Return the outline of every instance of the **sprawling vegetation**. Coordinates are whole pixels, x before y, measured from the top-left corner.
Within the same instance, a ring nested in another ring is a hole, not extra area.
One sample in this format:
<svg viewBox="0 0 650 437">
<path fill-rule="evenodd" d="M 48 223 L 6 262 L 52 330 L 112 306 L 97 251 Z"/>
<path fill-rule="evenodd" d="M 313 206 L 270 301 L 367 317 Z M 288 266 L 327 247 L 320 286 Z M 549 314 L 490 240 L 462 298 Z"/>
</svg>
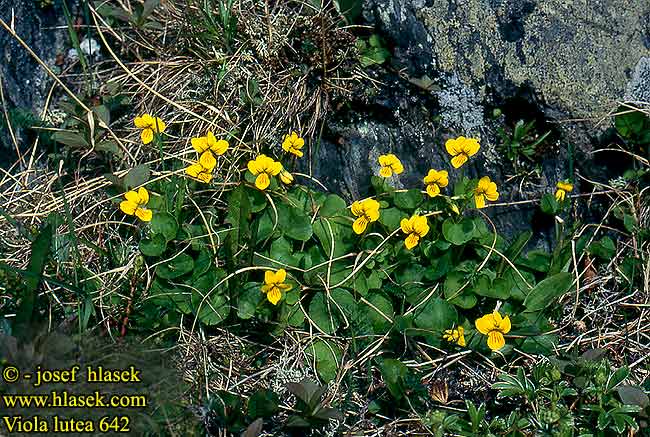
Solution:
<svg viewBox="0 0 650 437">
<path fill-rule="evenodd" d="M 151 412 L 132 416 L 139 435 L 481 435 L 611 436 L 648 433 L 647 325 L 648 269 L 648 152 L 650 121 L 646 108 L 624 105 L 611 120 L 612 149 L 627 159 L 629 169 L 613 180 L 587 181 L 574 168 L 573 148 L 567 146 L 569 161 L 558 163 L 560 177 L 541 198 L 527 199 L 553 227 L 549 249 L 532 246 L 533 229 L 508 237 L 493 223 L 491 210 L 517 207 L 498 193 L 510 182 L 498 180 L 487 164 L 476 179 L 465 172 L 471 162 L 481 162 L 482 142 L 461 131 L 438 144 L 448 158 L 419 176 L 420 185 L 396 189 L 395 180 L 407 170 L 389 145 L 372 165 L 371 191 L 359 199 L 343 199 L 304 171 L 322 139 L 324 115 L 334 110 L 327 99 L 342 103 L 391 57 L 385 41 L 375 34 L 353 34 L 344 26 L 358 18 L 358 2 L 288 2 L 270 7 L 269 2 L 221 0 L 160 3 L 147 1 L 85 3 L 79 12 L 87 19 L 83 36 L 68 17 L 71 42 L 80 56 L 69 68 L 79 75 L 57 75 L 60 94 L 43 119 L 18 111 L 6 112 L 4 131 L 20 128 L 33 145 L 3 177 L 0 231 L 0 332 L 6 347 L 0 350 L 2 364 L 45 365 L 53 357 L 71 363 L 88 356 L 99 362 L 127 350 L 122 362 L 138 362 L 153 375 L 169 382 L 163 390 L 150 380 Z M 536 152 L 550 134 L 536 131 L 534 122 L 522 120 L 500 130 L 499 158 L 519 169 L 535 168 Z M 82 36 L 99 40 L 106 58 L 99 66 L 83 49 Z M 147 363 L 147 356 L 161 357 L 162 365 Z M 587 202 L 598 202 L 595 215 Z"/>
</svg>

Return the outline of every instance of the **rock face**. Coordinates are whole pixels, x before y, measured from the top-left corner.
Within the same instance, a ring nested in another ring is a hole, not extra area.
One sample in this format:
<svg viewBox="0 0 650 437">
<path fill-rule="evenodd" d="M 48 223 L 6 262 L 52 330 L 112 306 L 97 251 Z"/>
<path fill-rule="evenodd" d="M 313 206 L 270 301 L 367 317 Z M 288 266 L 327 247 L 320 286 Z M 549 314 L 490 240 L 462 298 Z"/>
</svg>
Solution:
<svg viewBox="0 0 650 437">
<path fill-rule="evenodd" d="M 5 99 L 9 108 L 18 108 L 38 113 L 42 108 L 51 83 L 45 72 L 23 47 L 5 29 L 0 29 L 0 47 L 2 58 L 0 65 L 0 73 Z M 40 7 L 39 1 L 31 0 L 0 0 L 0 18 L 9 25 L 13 25 L 16 32 L 35 53 L 50 66 L 54 65 L 58 50 L 62 47 L 66 32 L 65 28 L 56 30 L 57 26 L 65 26 L 62 13 L 52 6 Z M 0 150 L 14 149 L 7 135 L 0 135 Z M 1 153 L 6 156 L 6 151 Z"/>
<path fill-rule="evenodd" d="M 646 0 L 613 0 L 590 2 L 577 0 L 365 0 L 364 16 L 386 40 L 393 54 L 390 66 L 401 74 L 383 74 L 379 78 L 384 85 L 374 95 L 363 97 L 358 94 L 353 109 L 330 120 L 326 140 L 313 158 L 314 174 L 350 199 L 366 196 L 369 191 L 369 176 L 378 172 L 377 156 L 390 151 L 398 155 L 405 165 L 405 173 L 393 182 L 399 186 L 418 187 L 429 168 L 449 170 L 452 181 L 460 174 L 450 166 L 444 147 L 445 139 L 461 135 L 478 137 L 481 141 L 481 152 L 463 168 L 472 177 L 488 175 L 499 184 L 500 201 L 525 201 L 553 191 L 556 181 L 570 177 L 570 159 L 581 174 L 605 181 L 616 172 L 611 163 L 600 164 L 590 153 L 595 137 L 612 123 L 607 120 L 595 128 L 597 121 L 624 99 L 649 100 L 650 91 L 650 2 Z M 498 130 L 506 124 L 513 125 L 519 118 L 537 121 L 537 132 L 553 131 L 549 141 L 535 157 L 535 171 L 526 174 L 505 159 L 499 145 L 503 143 Z M 507 236 L 538 222 L 535 203 L 489 209 L 493 219 Z M 423 89 L 413 85 L 404 77 L 421 78 L 425 75 L 433 79 L 434 86 Z M 493 116 L 493 108 L 503 109 L 505 116 Z M 541 226 L 550 229 L 552 222 Z"/>
<path fill-rule="evenodd" d="M 580 0 L 368 0 L 366 7 L 367 15 L 395 42 L 397 58 L 414 74 L 434 73 L 456 77 L 461 83 L 477 92 L 481 98 L 510 96 L 520 87 L 525 86 L 533 90 L 547 116 L 555 120 L 598 117 L 607 113 L 615 103 L 624 97 L 628 83 L 642 57 L 650 55 L 650 3 L 646 0 L 611 0 L 591 2 Z M 645 94 L 650 90 L 650 84 L 645 83 Z"/>
</svg>

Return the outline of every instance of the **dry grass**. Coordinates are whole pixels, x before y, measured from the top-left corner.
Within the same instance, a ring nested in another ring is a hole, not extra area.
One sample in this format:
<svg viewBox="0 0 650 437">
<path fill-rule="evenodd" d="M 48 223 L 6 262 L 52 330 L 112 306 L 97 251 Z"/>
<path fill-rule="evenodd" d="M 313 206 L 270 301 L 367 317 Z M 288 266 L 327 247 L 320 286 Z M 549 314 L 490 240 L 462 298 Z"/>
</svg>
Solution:
<svg viewBox="0 0 650 437">
<path fill-rule="evenodd" d="M 364 74 L 355 68 L 353 38 L 347 30 L 339 28 L 331 5 L 316 11 L 309 2 L 241 0 L 234 9 L 240 26 L 230 53 L 195 38 L 199 10 L 180 1 L 166 1 L 152 17 L 164 26 L 156 31 L 106 25 L 105 18 L 93 12 L 93 27 L 110 49 L 110 57 L 96 68 L 100 83 L 117 83 L 134 102 L 134 112 L 112 124 L 109 135 L 119 138 L 126 153 L 116 172 L 119 176 L 137 164 L 147 163 L 152 167 L 154 180 L 167 178 L 174 171 L 163 169 L 158 149 L 142 146 L 131 122 L 134 115 L 148 112 L 164 119 L 170 127 L 162 159 L 167 163 L 194 159 L 188 140 L 211 130 L 230 141 L 232 152 L 220 159 L 216 187 L 201 194 L 221 208 L 224 191 L 241 179 L 241 162 L 261 150 L 279 151 L 279 137 L 293 129 L 315 142 L 333 101 L 347 96 Z M 78 168 L 49 167 L 37 144 L 0 178 L 0 206 L 25 230 L 36 229 L 50 213 L 72 214 L 74 230 L 63 220 L 57 234 L 75 233 L 86 276 L 80 282 L 97 281 L 97 292 L 91 295 L 98 314 L 97 331 L 115 334 L 134 298 L 134 287 L 150 283 L 152 265 L 138 271 L 137 241 L 119 230 L 135 226 L 121 215 L 107 189 L 111 184 L 103 176 L 94 176 L 81 161 L 94 159 L 94 153 L 79 154 Z M 574 253 L 573 270 L 579 279 L 575 292 L 564 297 L 565 311 L 556 331 L 561 337 L 560 350 L 606 347 L 617 364 L 629 363 L 635 382 L 648 377 L 649 338 L 650 246 L 638 242 L 633 235 L 619 234 L 617 256 L 607 264 L 599 264 L 582 253 Z M 309 346 L 321 337 L 336 342 L 346 352 L 350 339 L 320 335 L 315 331 L 292 330 L 265 348 L 246 337 L 235 336 L 226 328 L 214 330 L 190 329 L 182 324 L 174 329 L 179 366 L 188 382 L 200 388 L 200 399 L 219 389 L 246 395 L 263 386 L 282 392 L 285 383 L 315 376 L 314 364 L 310 359 Z M 344 354 L 343 364 L 326 397 L 354 417 L 343 430 L 368 436 L 431 435 L 422 428 L 416 411 L 407 418 L 377 423 L 377 416 L 368 413 L 368 401 L 382 385 L 375 369 L 370 369 L 370 361 L 380 354 L 388 336 L 377 336 L 359 355 Z M 499 373 L 520 366 L 528 366 L 538 358 L 518 351 L 506 366 L 497 365 L 488 357 L 466 351 L 454 354 L 417 341 L 415 355 L 405 364 L 419 371 L 428 385 L 441 380 L 449 385 L 451 403 L 439 407 L 463 410 L 460 398 L 488 399 L 487 388 Z M 647 228 L 649 220 L 648 192 L 636 193 L 632 187 L 614 187 L 591 181 L 610 206 L 599 223 L 585 226 L 576 234 L 589 230 L 599 236 L 613 231 L 607 225 L 616 204 L 626 204 Z M 27 267 L 29 242 L 6 217 L 0 217 L 1 260 L 20 269 Z M 74 293 L 46 281 L 44 291 L 52 307 L 49 314 L 77 305 Z M 643 262 L 640 283 L 631 288 L 620 280 L 620 263 L 625 256 L 635 256 Z M 60 279 L 74 271 L 75 257 L 69 256 L 46 275 Z M 93 247 L 114 247 L 120 254 L 119 262 L 110 262 Z M 592 202 L 590 193 L 574 197 L 579 202 Z M 259 96 L 250 95 L 252 81 L 258 84 Z M 63 77 L 72 90 L 78 77 Z M 296 43 L 311 41 L 315 51 Z M 129 2 L 112 2 L 128 11 Z M 285 401 L 283 411 L 291 411 L 290 402 Z M 55 84 L 52 95 L 62 90 Z M 1 298 L 8 299 L 7 289 Z"/>
</svg>

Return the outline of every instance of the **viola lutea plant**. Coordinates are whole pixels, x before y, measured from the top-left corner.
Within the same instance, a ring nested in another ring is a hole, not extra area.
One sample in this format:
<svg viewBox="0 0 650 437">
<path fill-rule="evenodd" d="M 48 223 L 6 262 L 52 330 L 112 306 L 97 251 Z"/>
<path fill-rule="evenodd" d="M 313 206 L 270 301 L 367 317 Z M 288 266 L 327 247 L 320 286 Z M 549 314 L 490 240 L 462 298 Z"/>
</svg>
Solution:
<svg viewBox="0 0 650 437">
<path fill-rule="evenodd" d="M 507 243 L 483 216 L 483 209 L 499 198 L 498 187 L 488 176 L 472 180 L 455 171 L 479 153 L 480 145 L 476 139 L 461 137 L 449 140 L 444 146 L 450 156 L 449 169 L 432 169 L 420 177 L 424 185 L 397 191 L 389 182 L 407 170 L 394 153 L 379 156 L 377 176 L 372 176 L 373 195 L 347 204 L 341 197 L 305 186 L 285 166 L 303 157 L 304 139 L 292 131 L 267 153 L 250 156 L 239 184 L 229 189 L 224 206 L 216 206 L 207 193 L 211 186 L 224 190 L 214 161 L 231 150 L 227 141 L 211 134 L 191 140 L 198 160 L 169 178 L 146 184 L 155 201 L 145 205 L 153 211 L 139 247 L 147 264 L 156 268 L 141 309 L 158 326 L 194 320 L 207 326 L 253 318 L 277 335 L 291 325 L 323 334 L 355 337 L 354 347 L 360 351 L 378 336 L 395 335 L 396 341 L 420 339 L 437 348 L 470 349 L 507 357 L 514 347 L 528 353 L 550 352 L 556 341 L 549 318 L 555 310 L 553 303 L 571 288 L 573 277 L 568 271 L 571 250 L 561 247 L 550 253 L 523 254 L 530 232 Z M 340 343 L 324 337 L 309 347 L 323 380 L 334 378 L 343 353 Z M 126 198 L 142 209 L 141 199 L 129 194 Z"/>
</svg>

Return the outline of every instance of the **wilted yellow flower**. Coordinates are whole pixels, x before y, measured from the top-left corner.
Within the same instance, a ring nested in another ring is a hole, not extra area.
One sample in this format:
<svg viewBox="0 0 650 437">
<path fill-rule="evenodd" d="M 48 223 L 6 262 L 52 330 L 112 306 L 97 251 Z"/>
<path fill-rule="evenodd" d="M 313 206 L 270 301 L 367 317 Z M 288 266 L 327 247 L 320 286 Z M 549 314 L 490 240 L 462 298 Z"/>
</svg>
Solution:
<svg viewBox="0 0 650 437">
<path fill-rule="evenodd" d="M 380 205 L 375 199 L 366 199 L 362 201 L 355 201 L 351 206 L 351 211 L 357 218 L 353 224 L 353 229 L 356 234 L 362 234 L 366 229 L 369 223 L 373 222 L 378 220 L 380 215 L 379 211 Z"/>
<path fill-rule="evenodd" d="M 140 117 L 135 117 L 134 123 L 136 127 L 142 129 L 141 136 L 142 141 L 144 145 L 151 143 L 153 140 L 155 132 L 162 133 L 166 130 L 166 125 L 161 119 L 157 117 L 153 117 L 149 114 L 144 114 Z"/>
<path fill-rule="evenodd" d="M 480 333 L 488 336 L 487 344 L 490 349 L 494 351 L 500 350 L 505 344 L 504 334 L 507 334 L 511 329 L 511 324 L 509 316 L 502 317 L 498 311 L 494 311 L 493 313 L 485 315 L 475 321 L 475 326 Z"/>
<path fill-rule="evenodd" d="M 405 247 L 409 250 L 416 246 L 419 242 L 419 240 L 427 234 L 429 230 L 429 226 L 426 217 L 420 216 L 416 214 L 409 219 L 405 218 L 401 220 L 400 225 L 402 230 L 407 236 L 405 240 Z"/>
<path fill-rule="evenodd" d="M 443 340 L 444 339 L 450 342 L 454 342 L 460 346 L 464 347 L 466 344 L 464 336 L 464 330 L 463 326 L 459 326 L 455 329 L 444 330 Z"/>
<path fill-rule="evenodd" d="M 286 135 L 283 140 L 282 147 L 285 151 L 293 154 L 298 157 L 302 157 L 303 153 L 301 149 L 304 147 L 304 139 L 299 136 L 296 132 L 291 132 L 291 134 Z"/>
<path fill-rule="evenodd" d="M 209 150 L 210 151 L 217 155 L 221 155 L 225 153 L 228 149 L 229 145 L 228 141 L 221 139 L 217 140 L 214 134 L 210 131 L 208 131 L 206 136 L 203 137 L 193 138 L 191 140 L 192 147 L 200 154 L 201 154 Z"/>
<path fill-rule="evenodd" d="M 445 170 L 437 171 L 431 168 L 428 173 L 424 178 L 424 183 L 426 187 L 427 194 L 431 197 L 437 197 L 440 193 L 440 189 L 446 187 L 448 184 L 448 172 Z"/>
<path fill-rule="evenodd" d="M 404 171 L 404 167 L 398 158 L 393 154 L 388 154 L 379 156 L 378 160 L 381 167 L 379 173 L 382 177 L 386 178 L 391 177 L 393 173 L 396 174 L 400 174 Z"/>
<path fill-rule="evenodd" d="M 268 300 L 274 305 L 278 303 L 282 296 L 282 293 L 288 291 L 293 287 L 290 285 L 285 283 L 286 277 L 286 272 L 284 269 L 280 269 L 275 272 L 271 271 L 266 271 L 264 280 L 265 284 L 261 286 L 261 291 L 266 294 Z"/>
<path fill-rule="evenodd" d="M 201 154 L 198 162 L 191 165 L 186 168 L 186 174 L 192 177 L 196 178 L 202 182 L 207 183 L 211 181 L 213 176 L 212 172 L 216 165 L 216 160 L 212 153 L 208 149 Z"/>
<path fill-rule="evenodd" d="M 293 175 L 290 172 L 283 168 L 280 172 L 279 176 L 282 182 L 287 185 L 293 183 L 294 179 Z"/>
<path fill-rule="evenodd" d="M 149 202 L 149 193 L 144 187 L 140 187 L 137 191 L 129 191 L 124 194 L 125 200 L 120 203 L 120 208 L 125 214 L 137 216 L 140 220 L 147 222 L 151 221 L 152 217 L 152 210 L 143 207 Z"/>
<path fill-rule="evenodd" d="M 248 170 L 256 177 L 255 184 L 258 189 L 265 190 L 270 185 L 271 177 L 279 174 L 283 170 L 282 164 L 263 154 L 258 156 L 255 160 L 250 160 L 248 163 Z"/>
<path fill-rule="evenodd" d="M 560 202 L 565 200 L 566 194 L 567 192 L 571 192 L 573 189 L 573 184 L 563 181 L 561 181 L 556 184 L 557 190 L 555 194 L 555 198 Z"/>
<path fill-rule="evenodd" d="M 478 140 L 473 138 L 466 138 L 462 136 L 455 139 L 446 140 L 445 147 L 448 153 L 452 156 L 451 163 L 454 168 L 459 168 L 472 156 L 477 153 L 480 148 Z"/>
<path fill-rule="evenodd" d="M 497 187 L 495 182 L 491 182 L 489 176 L 484 176 L 479 180 L 478 185 L 474 192 L 474 195 L 476 207 L 480 209 L 485 207 L 486 199 L 490 201 L 494 201 L 498 200 L 499 194 L 497 191 Z"/>
</svg>

